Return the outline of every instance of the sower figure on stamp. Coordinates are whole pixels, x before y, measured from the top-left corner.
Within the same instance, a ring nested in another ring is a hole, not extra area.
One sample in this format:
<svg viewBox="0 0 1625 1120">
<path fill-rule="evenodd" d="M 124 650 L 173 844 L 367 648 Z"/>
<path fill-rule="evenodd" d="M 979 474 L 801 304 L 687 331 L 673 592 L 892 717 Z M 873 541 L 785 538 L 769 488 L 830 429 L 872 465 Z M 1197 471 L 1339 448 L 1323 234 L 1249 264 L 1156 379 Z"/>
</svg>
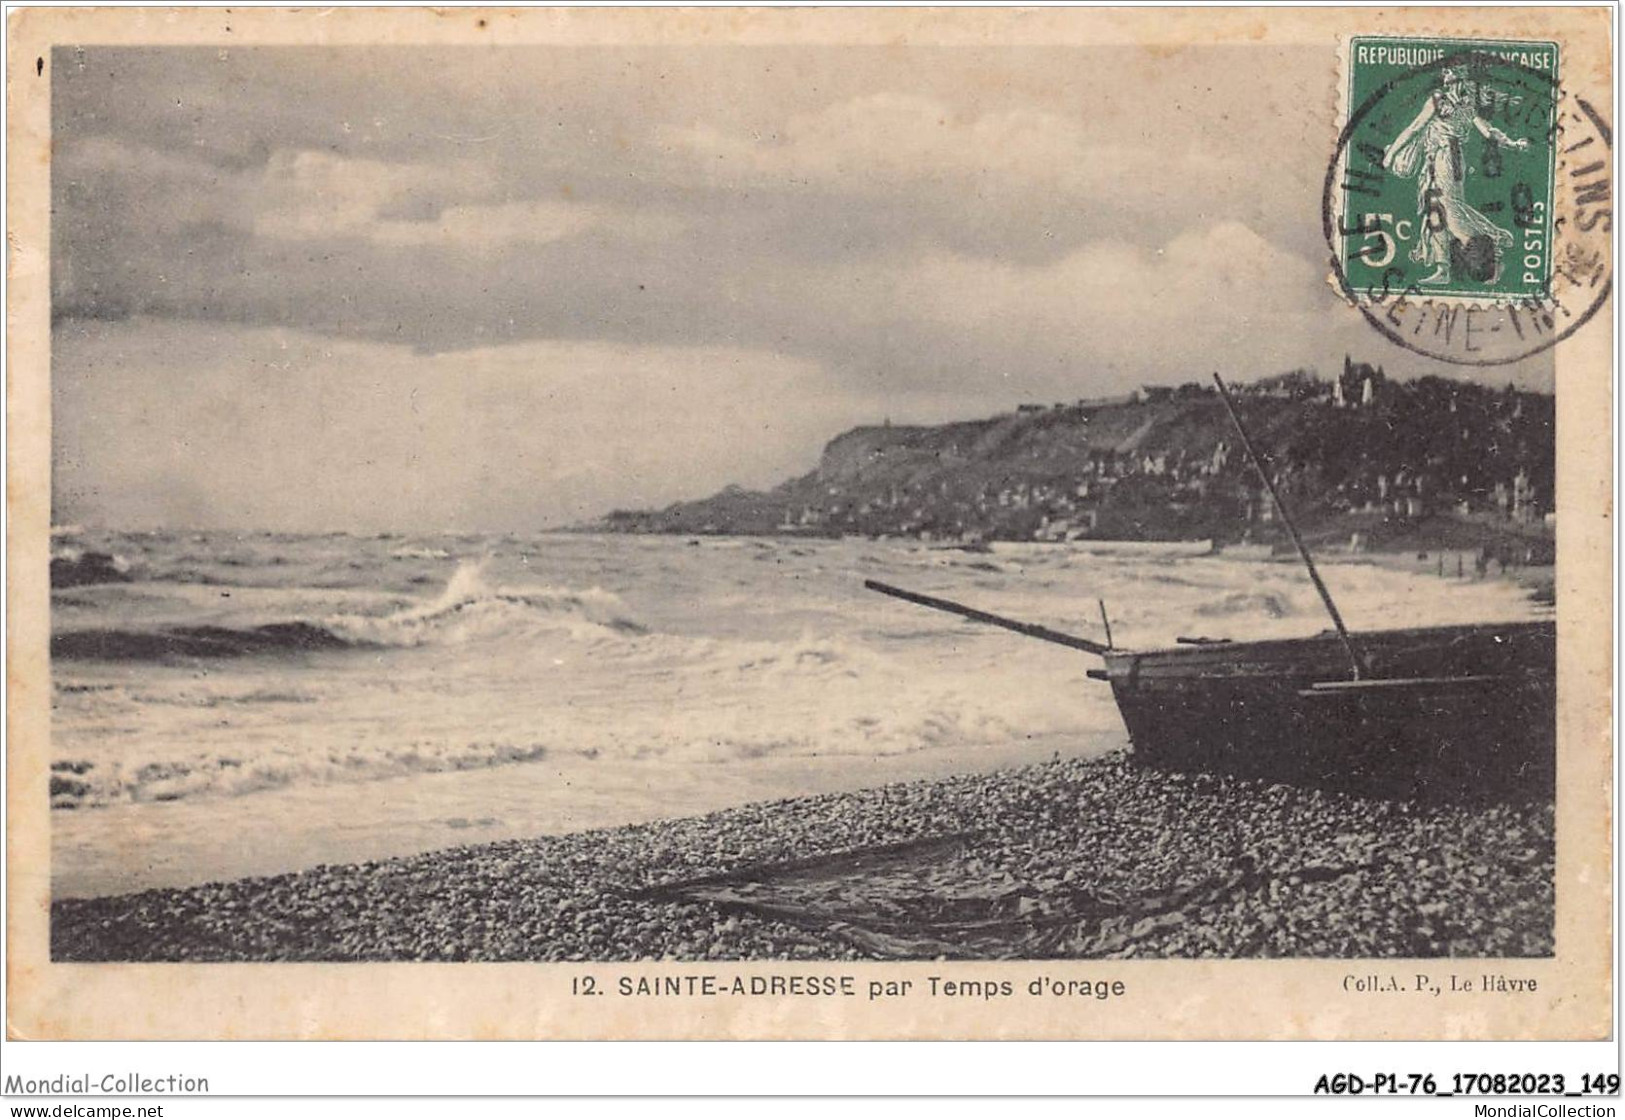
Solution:
<svg viewBox="0 0 1625 1120">
<path fill-rule="evenodd" d="M 1478 279 L 1493 281 L 1499 276 L 1502 251 L 1513 243 L 1513 235 L 1466 202 L 1464 146 L 1474 132 L 1496 145 L 1521 150 L 1528 148 L 1528 139 L 1513 139 L 1489 123 L 1479 114 L 1479 87 L 1459 66 L 1442 69 L 1439 87 L 1432 92 L 1417 115 L 1384 152 L 1383 165 L 1402 178 L 1416 177 L 1418 185 L 1419 236 L 1409 255 L 1412 260 L 1435 268 L 1420 284 L 1443 284 L 1451 280 L 1451 249 L 1454 242 Z"/>
</svg>

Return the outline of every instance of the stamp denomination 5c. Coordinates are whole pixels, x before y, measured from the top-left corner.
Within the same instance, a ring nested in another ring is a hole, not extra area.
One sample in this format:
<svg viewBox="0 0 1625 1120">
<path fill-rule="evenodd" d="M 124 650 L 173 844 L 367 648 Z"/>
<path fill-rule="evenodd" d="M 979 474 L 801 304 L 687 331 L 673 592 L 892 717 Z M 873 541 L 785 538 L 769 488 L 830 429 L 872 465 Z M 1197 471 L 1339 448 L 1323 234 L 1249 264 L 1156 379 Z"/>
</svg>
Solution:
<svg viewBox="0 0 1625 1120">
<path fill-rule="evenodd" d="M 1323 217 L 1335 288 L 1387 339 L 1425 356 L 1462 365 L 1487 366 L 1514 362 L 1557 344 L 1593 317 L 1611 291 L 1608 244 L 1612 221 L 1609 174 L 1612 129 L 1584 98 L 1566 94 L 1560 82 L 1560 45 L 1551 41 L 1357 36 L 1345 41 L 1340 130 L 1324 186 Z"/>
<path fill-rule="evenodd" d="M 1548 294 L 1551 259 L 1559 52 L 1557 44 L 1356 37 L 1350 42 L 1347 72 L 1349 115 L 1338 194 L 1343 209 L 1336 244 L 1348 284 L 1359 295 L 1415 286 L 1430 296 L 1482 300 L 1539 300 Z"/>
</svg>

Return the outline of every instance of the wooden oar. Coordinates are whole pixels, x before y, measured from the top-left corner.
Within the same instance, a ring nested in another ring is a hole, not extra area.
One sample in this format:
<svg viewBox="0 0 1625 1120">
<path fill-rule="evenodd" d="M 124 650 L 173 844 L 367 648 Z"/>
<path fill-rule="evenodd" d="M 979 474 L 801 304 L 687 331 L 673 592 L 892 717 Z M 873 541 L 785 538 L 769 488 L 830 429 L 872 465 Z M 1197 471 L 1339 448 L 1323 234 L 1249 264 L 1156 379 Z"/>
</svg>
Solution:
<svg viewBox="0 0 1625 1120">
<path fill-rule="evenodd" d="M 865 580 L 864 586 L 868 589 L 913 603 L 954 614 L 975 621 L 1004 628 L 1027 636 L 1081 650 L 1098 655 L 1103 655 L 1113 648 L 1109 645 L 1063 633 L 1041 626 L 1006 618 L 949 601 L 908 591 L 872 580 Z"/>
</svg>

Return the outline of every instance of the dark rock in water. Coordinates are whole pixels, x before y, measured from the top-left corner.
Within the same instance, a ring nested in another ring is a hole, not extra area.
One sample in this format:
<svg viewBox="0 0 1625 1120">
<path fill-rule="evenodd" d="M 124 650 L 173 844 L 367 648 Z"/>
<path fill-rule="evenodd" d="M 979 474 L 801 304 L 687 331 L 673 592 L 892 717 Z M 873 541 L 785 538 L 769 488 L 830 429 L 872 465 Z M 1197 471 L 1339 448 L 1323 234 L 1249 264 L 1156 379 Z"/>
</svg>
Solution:
<svg viewBox="0 0 1625 1120">
<path fill-rule="evenodd" d="M 130 582 L 132 577 L 120 566 L 115 556 L 100 552 L 85 552 L 76 557 L 66 556 L 52 557 L 50 564 L 50 585 L 54 588 L 68 588 L 87 585 L 98 584 Z"/>
</svg>

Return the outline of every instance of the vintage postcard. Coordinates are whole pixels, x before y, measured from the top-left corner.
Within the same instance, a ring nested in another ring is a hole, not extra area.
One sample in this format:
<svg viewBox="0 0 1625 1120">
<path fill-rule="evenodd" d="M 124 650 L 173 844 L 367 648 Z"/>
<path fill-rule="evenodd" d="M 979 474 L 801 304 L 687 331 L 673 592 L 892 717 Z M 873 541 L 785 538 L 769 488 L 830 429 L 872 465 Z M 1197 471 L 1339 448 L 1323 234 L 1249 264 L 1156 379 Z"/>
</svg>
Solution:
<svg viewBox="0 0 1625 1120">
<path fill-rule="evenodd" d="M 1606 8 L 1483 9 L 32 9 L 9 23 L 8 1029 L 14 1038 L 995 1039 L 1599 1039 L 1612 1033 L 1612 25 Z"/>
</svg>

